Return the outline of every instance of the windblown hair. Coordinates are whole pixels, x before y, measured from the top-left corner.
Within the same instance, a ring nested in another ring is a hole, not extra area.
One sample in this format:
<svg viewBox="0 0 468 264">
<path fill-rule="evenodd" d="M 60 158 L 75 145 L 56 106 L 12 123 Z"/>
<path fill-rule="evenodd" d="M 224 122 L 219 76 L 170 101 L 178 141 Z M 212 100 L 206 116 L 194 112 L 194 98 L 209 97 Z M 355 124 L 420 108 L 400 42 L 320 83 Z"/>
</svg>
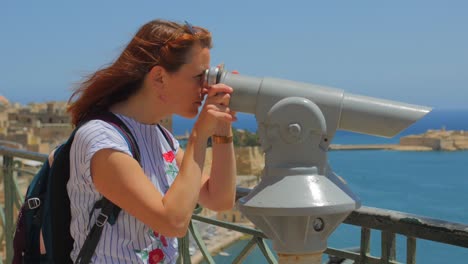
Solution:
<svg viewBox="0 0 468 264">
<path fill-rule="evenodd" d="M 73 124 L 77 125 L 91 115 L 106 110 L 114 104 L 124 101 L 135 93 L 141 88 L 145 76 L 156 65 L 162 66 L 169 72 L 176 72 L 187 60 L 192 47 L 197 43 L 204 48 L 212 48 L 211 34 L 204 28 L 162 20 L 154 20 L 142 26 L 123 51 L 116 61 L 109 66 L 99 70 L 87 78 L 73 93 L 68 102 L 69 106 L 67 110 L 71 115 Z"/>
</svg>

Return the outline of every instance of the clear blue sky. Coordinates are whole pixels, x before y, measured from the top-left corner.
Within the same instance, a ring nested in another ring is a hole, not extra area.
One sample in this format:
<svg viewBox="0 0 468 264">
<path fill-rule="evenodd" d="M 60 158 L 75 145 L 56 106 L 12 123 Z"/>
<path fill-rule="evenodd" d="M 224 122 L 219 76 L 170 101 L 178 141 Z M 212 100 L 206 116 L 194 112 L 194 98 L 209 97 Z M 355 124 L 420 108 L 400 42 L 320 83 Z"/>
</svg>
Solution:
<svg viewBox="0 0 468 264">
<path fill-rule="evenodd" d="M 12 101 L 23 103 L 56 100 L 67 100 L 73 87 L 84 76 L 109 63 L 114 59 L 140 26 L 149 20 L 160 18 L 182 21 L 187 20 L 193 24 L 204 26 L 213 32 L 215 46 L 212 52 L 212 65 L 225 62 L 227 69 L 237 69 L 243 74 L 275 77 L 336 87 L 352 93 L 430 106 L 437 108 L 468 108 L 468 1 L 237 1 L 99 1 L 81 0 L 77 1 L 3 1 L 0 5 L 0 93 Z"/>
</svg>

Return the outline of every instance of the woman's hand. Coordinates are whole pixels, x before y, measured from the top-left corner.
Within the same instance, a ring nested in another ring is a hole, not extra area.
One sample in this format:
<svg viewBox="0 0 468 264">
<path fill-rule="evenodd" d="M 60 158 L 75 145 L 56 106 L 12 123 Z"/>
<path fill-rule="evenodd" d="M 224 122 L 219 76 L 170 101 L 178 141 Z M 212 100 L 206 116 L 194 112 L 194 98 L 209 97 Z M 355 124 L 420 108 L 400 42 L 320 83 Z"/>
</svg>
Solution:
<svg viewBox="0 0 468 264">
<path fill-rule="evenodd" d="M 233 89 L 227 85 L 219 83 L 221 84 L 215 84 L 203 89 L 203 93 L 206 94 L 206 99 L 199 116 L 194 126 L 194 130 L 201 136 L 207 138 L 214 134 L 218 134 L 221 131 L 230 131 L 231 123 L 237 120 L 234 112 L 229 109 L 229 103 Z"/>
</svg>

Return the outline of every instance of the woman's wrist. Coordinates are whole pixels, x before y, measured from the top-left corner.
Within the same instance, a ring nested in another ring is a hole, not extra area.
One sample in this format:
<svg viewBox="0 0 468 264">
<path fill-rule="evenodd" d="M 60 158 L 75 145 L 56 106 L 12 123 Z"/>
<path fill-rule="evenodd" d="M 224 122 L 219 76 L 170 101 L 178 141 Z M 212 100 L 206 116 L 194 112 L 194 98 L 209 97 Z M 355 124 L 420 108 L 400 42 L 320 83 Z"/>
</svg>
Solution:
<svg viewBox="0 0 468 264">
<path fill-rule="evenodd" d="M 215 133 L 211 136 L 211 140 L 213 144 L 229 144 L 233 142 L 233 135 L 232 128 L 230 123 L 226 124 L 222 124 L 218 125 L 215 131 Z"/>
<path fill-rule="evenodd" d="M 215 130 L 214 135 L 217 136 L 228 137 L 233 136 L 232 127 L 230 123 L 226 123 L 228 124 L 222 124 L 218 125 L 216 129 Z"/>
<path fill-rule="evenodd" d="M 212 138 L 212 143 L 215 144 L 228 144 L 233 142 L 233 136 L 224 136 L 214 135 L 210 138 Z"/>
</svg>

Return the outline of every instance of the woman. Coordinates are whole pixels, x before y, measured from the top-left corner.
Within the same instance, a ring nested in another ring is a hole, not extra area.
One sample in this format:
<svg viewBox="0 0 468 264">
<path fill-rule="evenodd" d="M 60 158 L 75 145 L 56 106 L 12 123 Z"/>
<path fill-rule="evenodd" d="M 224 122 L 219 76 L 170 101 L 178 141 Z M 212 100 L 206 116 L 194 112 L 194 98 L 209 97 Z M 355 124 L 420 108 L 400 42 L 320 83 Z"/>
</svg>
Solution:
<svg viewBox="0 0 468 264">
<path fill-rule="evenodd" d="M 209 68 L 210 61 L 211 35 L 205 28 L 156 19 L 142 26 L 116 61 L 109 66 L 96 72 L 78 88 L 70 99 L 69 111 L 76 126 L 91 115 L 104 111 L 111 111 L 124 121 L 134 136 L 141 154 L 141 165 L 134 159 L 127 143 L 117 130 L 101 120 L 92 120 L 84 124 L 76 134 L 70 154 L 71 172 L 67 188 L 70 199 L 72 216 L 70 231 L 75 241 L 71 257 L 75 261 L 89 229 L 95 222 L 98 212 L 90 213 L 95 202 L 103 196 L 123 209 L 114 225 L 106 224 L 92 260 L 93 263 L 174 263 L 177 257 L 177 238 L 186 234 L 193 210 L 198 203 L 207 208 L 217 211 L 231 209 L 235 201 L 235 160 L 232 139 L 231 123 L 237 119 L 227 106 L 233 89 L 223 84 L 202 87 L 202 76 L 205 69 Z M 174 114 L 193 119 L 198 115 L 184 152 L 171 134 L 167 141 L 163 131 L 157 127 L 158 122 Z M 207 139 L 213 135 L 213 162 L 210 175 L 202 175 Z M 168 141 L 173 141 L 174 151 Z"/>
</svg>

